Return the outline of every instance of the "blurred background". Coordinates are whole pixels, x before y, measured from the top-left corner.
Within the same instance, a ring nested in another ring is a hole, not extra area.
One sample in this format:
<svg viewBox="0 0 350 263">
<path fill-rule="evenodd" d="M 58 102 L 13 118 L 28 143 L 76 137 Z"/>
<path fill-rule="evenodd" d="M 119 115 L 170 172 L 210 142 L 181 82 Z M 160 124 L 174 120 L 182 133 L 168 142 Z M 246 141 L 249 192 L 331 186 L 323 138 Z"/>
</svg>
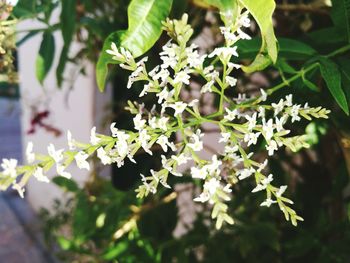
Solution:
<svg viewBox="0 0 350 263">
<path fill-rule="evenodd" d="M 171 179 L 175 191 L 164 190 L 143 200 L 136 200 L 134 189 L 140 184 L 139 174 L 160 167 L 160 151 L 152 155 L 140 154 L 135 157 L 137 164 L 128 163 L 123 167 L 104 167 L 93 159 L 94 169 L 88 173 L 72 166 L 73 181 L 51 174 L 52 184 L 44 185 L 33 180 L 28 183 L 24 200 L 9 190 L 0 194 L 0 262 L 242 262 L 350 262 L 350 119 L 327 86 L 330 78 L 341 88 L 350 104 L 350 60 L 348 31 L 350 27 L 348 16 L 350 1 L 308 0 L 295 1 L 277 0 L 273 20 L 280 51 L 277 63 L 252 74 L 237 72 L 238 84 L 231 97 L 242 91 L 249 95 L 279 84 L 299 73 L 300 77 L 272 96 L 271 101 L 275 101 L 291 92 L 298 103 L 325 107 L 332 110 L 329 120 L 314 120 L 309 124 L 303 121 L 293 124 L 293 131 L 299 134 L 306 133 L 311 148 L 294 153 L 283 149 L 269 159 L 269 169 L 278 184 L 290 186 L 287 196 L 294 200 L 296 211 L 306 220 L 295 227 L 287 223 L 277 207 L 262 209 L 258 206 L 264 198 L 263 194 L 251 195 L 251 184 L 246 182 L 233 189 L 233 198 L 229 205 L 230 212 L 237 224 L 216 231 L 206 205 L 193 204 L 192 198 L 198 193 L 198 188 L 189 177 Z M 97 90 L 95 68 L 104 41 L 109 34 L 128 27 L 127 10 L 130 0 L 81 0 L 73 1 L 37 0 L 19 1 L 13 10 L 0 1 L 1 21 L 16 20 L 14 25 L 0 27 L 0 39 L 11 55 L 0 55 L 0 158 L 15 158 L 21 161 L 26 144 L 32 140 L 36 152 L 45 152 L 48 144 L 53 143 L 60 148 L 66 147 L 66 131 L 70 130 L 77 141 L 89 141 L 91 127 L 96 126 L 99 133 L 108 133 L 109 124 L 115 120 L 120 128 L 132 128 L 132 118 L 124 110 L 127 100 L 137 100 L 140 88 L 126 89 L 127 75 L 121 68 L 111 67 L 106 90 L 102 93 Z M 193 42 L 199 45 L 200 52 L 210 51 L 223 42 L 219 28 L 221 24 L 219 12 L 200 0 L 177 0 L 172 3 L 170 18 L 180 18 L 184 12 L 189 13 L 189 22 L 195 30 Z M 254 40 L 238 42 L 241 63 L 250 63 L 259 51 L 261 40 L 258 26 L 253 21 L 249 32 Z M 163 34 L 146 54 L 149 58 L 150 68 L 160 63 L 159 53 L 169 37 Z M 323 71 L 316 68 L 304 75 L 301 70 L 321 57 L 326 60 Z M 208 147 L 214 147 L 217 136 L 215 131 L 205 140 Z M 216 97 L 207 96 L 203 102 L 203 107 L 212 107 Z M 145 104 L 152 107 L 155 98 L 147 96 Z M 188 91 L 198 89 L 199 84 L 194 81 Z M 258 152 L 263 146 L 261 142 L 253 150 Z M 67 42 L 67 30 L 72 33 Z"/>
</svg>

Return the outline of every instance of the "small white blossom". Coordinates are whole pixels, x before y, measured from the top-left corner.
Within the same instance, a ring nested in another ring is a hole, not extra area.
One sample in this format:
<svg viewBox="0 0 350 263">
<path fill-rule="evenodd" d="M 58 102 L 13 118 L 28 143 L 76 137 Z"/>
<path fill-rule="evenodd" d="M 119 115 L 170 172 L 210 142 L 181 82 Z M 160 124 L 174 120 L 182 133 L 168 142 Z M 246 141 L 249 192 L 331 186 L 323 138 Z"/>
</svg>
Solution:
<svg viewBox="0 0 350 263">
<path fill-rule="evenodd" d="M 273 201 L 273 200 L 269 198 L 267 199 L 259 205 L 262 206 L 270 207 L 271 205 L 271 204 L 275 203 L 278 201 Z"/>
<path fill-rule="evenodd" d="M 68 179 L 71 179 L 72 176 L 71 175 L 69 172 L 65 171 L 65 167 L 63 165 L 59 164 L 56 165 L 57 174 Z"/>
<path fill-rule="evenodd" d="M 34 177 L 40 182 L 42 182 L 49 183 L 50 181 L 47 176 L 45 176 L 43 172 L 43 168 L 41 167 L 37 167 L 33 174 Z"/>
<path fill-rule="evenodd" d="M 96 145 L 102 140 L 96 136 L 96 127 L 93 127 L 90 132 L 90 143 L 95 146 Z"/>
<path fill-rule="evenodd" d="M 181 101 L 178 101 L 173 104 L 169 104 L 168 108 L 169 107 L 170 107 L 174 109 L 175 111 L 174 115 L 176 116 L 177 115 L 181 115 L 184 110 L 186 109 L 187 105 L 187 104 Z"/>
<path fill-rule="evenodd" d="M 277 197 L 281 197 L 284 192 L 286 191 L 287 187 L 287 185 L 284 185 L 280 186 L 281 187 L 277 190 L 276 195 Z"/>
<path fill-rule="evenodd" d="M 68 146 L 70 150 L 74 150 L 76 149 L 75 142 L 75 141 L 72 137 L 72 132 L 71 134 L 70 130 L 67 131 L 67 136 Z"/>
<path fill-rule="evenodd" d="M 268 151 L 268 155 L 271 156 L 275 153 L 273 152 L 278 150 L 278 146 L 276 142 L 277 141 L 272 140 L 271 141 L 270 140 L 266 146 L 266 150 Z"/>
<path fill-rule="evenodd" d="M 2 163 L 1 166 L 3 170 L 3 172 L 2 172 L 5 176 L 9 176 L 13 178 L 14 178 L 18 175 L 17 174 L 16 170 L 18 162 L 16 159 L 2 159 Z"/>
<path fill-rule="evenodd" d="M 107 164 L 111 164 L 112 162 L 112 161 L 111 157 L 107 155 L 106 150 L 105 152 L 104 148 L 100 147 L 101 148 L 97 149 L 97 157 L 101 160 L 102 164 L 107 165 Z"/>
<path fill-rule="evenodd" d="M 248 120 L 248 129 L 249 131 L 253 130 L 256 126 L 256 121 L 257 115 L 256 111 L 252 116 L 246 115 L 245 114 L 245 118 Z"/>
<path fill-rule="evenodd" d="M 237 171 L 238 179 L 241 180 L 242 180 L 249 177 L 250 176 L 254 173 L 255 173 L 255 170 L 252 168 L 244 168 L 246 169 L 242 169 Z"/>
<path fill-rule="evenodd" d="M 89 155 L 82 151 L 81 151 L 77 153 L 74 158 L 75 158 L 77 165 L 80 169 L 83 169 L 90 170 L 90 166 L 88 162 L 86 161 L 89 156 Z"/>
<path fill-rule="evenodd" d="M 277 103 L 272 103 L 271 105 L 274 109 L 274 114 L 275 116 L 280 113 L 283 109 L 284 107 L 284 103 L 283 99 L 279 99 L 281 100 L 276 104 Z"/>
<path fill-rule="evenodd" d="M 49 144 L 48 149 L 47 147 L 48 151 L 48 154 L 53 158 L 56 163 L 60 163 L 63 159 L 63 153 L 64 149 L 56 150 L 54 145 L 53 144 Z"/>
<path fill-rule="evenodd" d="M 257 143 L 257 140 L 259 136 L 262 133 L 258 132 L 256 133 L 252 132 L 250 133 L 246 133 L 244 137 L 244 141 L 247 142 L 247 146 L 254 145 Z"/>
<path fill-rule="evenodd" d="M 189 161 L 187 160 L 191 160 L 191 158 L 187 156 L 183 153 L 182 152 L 179 156 L 173 155 L 170 157 L 174 160 L 175 160 L 178 165 L 186 164 Z"/>
<path fill-rule="evenodd" d="M 21 198 L 24 198 L 24 194 L 25 190 L 20 184 L 15 183 L 12 185 L 12 189 L 16 190 Z"/>
<path fill-rule="evenodd" d="M 265 122 L 265 120 L 263 120 L 263 125 L 262 130 L 263 128 L 264 135 L 267 141 L 268 141 L 272 138 L 274 133 L 274 129 L 273 120 L 271 119 L 269 119 L 268 122 Z"/>
<path fill-rule="evenodd" d="M 136 130 L 142 130 L 144 127 L 146 123 L 146 120 L 142 119 L 142 115 L 140 113 L 138 114 L 133 118 L 134 126 Z"/>
<path fill-rule="evenodd" d="M 203 142 L 199 139 L 204 136 L 199 129 L 198 129 L 195 135 L 194 133 L 190 138 L 192 142 L 187 144 L 187 146 L 191 148 L 192 150 L 197 151 L 201 151 L 203 148 Z"/>
<path fill-rule="evenodd" d="M 266 101 L 267 99 L 267 93 L 262 89 L 260 89 L 261 95 L 261 101 Z"/>
<path fill-rule="evenodd" d="M 237 79 L 229 76 L 227 76 L 226 75 L 225 80 L 229 85 L 230 86 L 232 87 L 236 85 L 237 81 Z"/>
<path fill-rule="evenodd" d="M 201 168 L 193 167 L 191 167 L 191 174 L 192 178 L 197 179 L 205 179 L 207 176 L 207 169 L 206 171 L 205 167 Z"/>
<path fill-rule="evenodd" d="M 190 76 L 188 71 L 186 70 L 182 71 L 181 71 L 176 74 L 174 80 L 174 84 L 181 83 L 185 83 L 183 84 L 189 85 Z"/>
<path fill-rule="evenodd" d="M 202 93 L 211 92 L 212 92 L 212 86 L 214 85 L 214 81 L 212 80 L 211 80 L 208 82 L 202 87 L 200 92 Z"/>
<path fill-rule="evenodd" d="M 219 139 L 219 143 L 224 142 L 224 143 L 228 142 L 231 136 L 231 133 L 229 132 L 222 132 L 221 134 L 221 138 Z"/>
<path fill-rule="evenodd" d="M 237 109 L 231 110 L 227 108 L 225 110 L 227 114 L 224 116 L 224 120 L 225 119 L 229 121 L 230 121 L 234 120 L 237 117 L 239 113 Z"/>
<path fill-rule="evenodd" d="M 292 118 L 291 122 L 300 121 L 301 119 L 299 115 L 298 117 L 300 106 L 301 105 L 293 105 L 291 110 L 291 114 L 290 112 Z"/>
<path fill-rule="evenodd" d="M 33 148 L 34 146 L 32 142 L 28 142 L 26 149 L 26 158 L 28 163 L 30 164 L 34 162 L 35 160 L 35 154 L 33 152 Z"/>
</svg>

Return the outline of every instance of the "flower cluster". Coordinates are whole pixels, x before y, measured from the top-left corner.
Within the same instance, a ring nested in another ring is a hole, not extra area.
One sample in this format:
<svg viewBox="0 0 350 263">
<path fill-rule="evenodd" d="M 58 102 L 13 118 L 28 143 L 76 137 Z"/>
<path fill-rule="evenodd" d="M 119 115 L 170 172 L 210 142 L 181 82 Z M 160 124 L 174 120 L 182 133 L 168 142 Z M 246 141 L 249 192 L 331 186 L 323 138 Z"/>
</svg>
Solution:
<svg viewBox="0 0 350 263">
<path fill-rule="evenodd" d="M 238 57 L 238 50 L 234 44 L 240 39 L 250 39 L 249 35 L 242 30 L 249 25 L 248 12 L 244 12 L 230 27 L 221 28 L 225 41 L 225 45 L 214 49 L 210 54 L 200 55 L 196 45 L 188 44 L 194 30 L 187 24 L 187 14 L 180 20 L 167 20 L 163 25 L 171 40 L 162 49 L 159 58 L 164 62 L 149 71 L 146 66 L 147 56 L 137 61 L 129 51 L 113 44 L 107 52 L 119 63 L 122 68 L 131 72 L 128 82 L 128 89 L 136 82 L 141 82 L 143 87 L 140 91 L 139 97 L 152 96 L 159 103 L 151 109 L 147 109 L 144 104 L 129 101 L 126 109 L 133 115 L 134 131 L 119 130 L 112 124 L 110 128 L 112 136 L 97 134 L 95 127 L 91 131 L 90 144 L 79 143 L 73 139 L 71 133 L 67 133 L 69 151 L 57 150 L 50 144 L 48 148 L 48 156 L 34 154 L 32 143 L 27 146 L 27 158 L 30 165 L 17 167 L 17 160 L 3 160 L 3 171 L 0 175 L 0 184 L 4 189 L 11 185 L 23 194 L 22 187 L 31 175 L 41 181 L 48 182 L 47 177 L 43 174 L 56 165 L 57 174 L 68 178 L 72 176 L 64 169 L 74 160 L 79 168 L 89 170 L 90 166 L 87 160 L 95 151 L 103 165 L 114 163 L 121 167 L 126 158 L 134 162 L 134 155 L 141 150 L 151 155 L 155 146 L 162 150 L 162 170 L 151 170 L 149 175 L 141 175 L 142 184 L 136 190 L 138 197 L 142 198 L 152 193 L 156 193 L 159 185 L 169 188 L 168 180 L 170 176 L 184 176 L 182 165 L 192 161 L 190 176 L 195 180 L 202 181 L 203 191 L 193 200 L 197 202 L 208 203 L 212 206 L 212 218 L 216 220 L 216 227 L 220 228 L 224 221 L 232 225 L 233 219 L 228 213 L 228 205 L 224 203 L 232 198 L 232 188 L 241 181 L 252 179 L 252 193 L 265 192 L 267 198 L 260 205 L 268 207 L 276 203 L 287 218 L 296 226 L 298 220 L 302 220 L 290 206 L 294 202 L 283 196 L 288 186 L 273 186 L 274 175 L 270 174 L 266 175 L 267 161 L 257 162 L 252 148 L 258 144 L 265 144 L 266 154 L 271 156 L 284 145 L 294 151 L 307 146 L 304 136 L 289 136 L 290 131 L 286 128 L 288 124 L 299 121 L 303 118 L 326 118 L 329 111 L 320 107 L 314 108 L 304 105 L 293 104 L 292 95 L 288 95 L 277 103 L 266 104 L 269 91 L 261 90 L 261 95 L 250 98 L 240 93 L 236 99 L 227 98 L 225 91 L 236 87 L 237 81 L 232 73 L 242 66 L 232 62 L 232 57 Z M 207 160 L 202 158 L 198 154 L 206 148 L 203 139 L 205 132 L 203 125 L 208 123 L 217 126 L 221 134 L 218 142 L 223 148 Z M 201 77 L 204 83 L 200 91 L 200 97 L 188 100 L 184 99 L 183 92 L 191 83 L 193 76 Z M 209 92 L 218 97 L 216 111 L 209 115 L 202 112 L 200 106 L 202 96 Z M 16 179 L 20 174 L 24 174 L 21 181 L 17 184 Z"/>
</svg>

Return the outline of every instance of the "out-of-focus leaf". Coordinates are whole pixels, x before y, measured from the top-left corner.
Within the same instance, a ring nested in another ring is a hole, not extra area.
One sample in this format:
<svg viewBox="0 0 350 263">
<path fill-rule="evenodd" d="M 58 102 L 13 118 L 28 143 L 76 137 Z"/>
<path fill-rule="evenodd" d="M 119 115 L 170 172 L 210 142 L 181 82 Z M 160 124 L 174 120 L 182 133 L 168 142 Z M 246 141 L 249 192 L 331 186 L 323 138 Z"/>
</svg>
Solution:
<svg viewBox="0 0 350 263">
<path fill-rule="evenodd" d="M 350 42 L 350 0 L 334 0 L 332 1 L 332 5 L 331 16 L 334 24 L 339 30 L 339 31 L 347 37 L 347 42 Z"/>
<path fill-rule="evenodd" d="M 69 48 L 71 44 L 75 30 L 76 22 L 76 0 L 62 0 L 62 8 L 60 16 L 61 26 L 61 30 L 64 42 L 64 46 L 61 52 L 59 63 L 57 67 L 56 72 L 57 83 L 60 88 L 63 80 L 63 75 L 66 64 L 68 60 L 68 56 Z"/>
<path fill-rule="evenodd" d="M 53 183 L 54 183 L 63 189 L 70 192 L 75 192 L 79 190 L 79 188 L 75 181 L 59 176 L 52 178 Z"/>
<path fill-rule="evenodd" d="M 53 62 L 55 50 L 55 41 L 53 36 L 51 32 L 44 32 L 43 36 L 39 51 L 36 61 L 36 76 L 40 83 L 42 84 L 49 71 L 51 68 Z"/>
<path fill-rule="evenodd" d="M 346 114 L 349 115 L 349 109 L 345 94 L 344 93 L 341 86 L 341 75 L 337 65 L 332 61 L 331 60 L 324 57 L 319 57 L 320 67 L 321 73 L 326 83 L 329 90 L 336 101 Z"/>
<path fill-rule="evenodd" d="M 110 43 L 115 42 L 118 47 L 122 46 L 130 51 L 134 57 L 140 56 L 150 49 L 158 39 L 160 37 L 162 30 L 162 26 L 161 22 L 168 16 L 172 5 L 172 0 L 164 0 L 160 1 L 154 0 L 132 0 L 128 8 L 128 30 L 117 31 L 113 33 L 105 40 L 101 55 L 100 56 L 96 68 L 97 83 L 100 90 L 103 91 L 105 86 L 105 82 L 108 71 L 108 64 L 113 64 L 112 56 L 106 54 L 106 50 L 110 48 Z"/>
</svg>

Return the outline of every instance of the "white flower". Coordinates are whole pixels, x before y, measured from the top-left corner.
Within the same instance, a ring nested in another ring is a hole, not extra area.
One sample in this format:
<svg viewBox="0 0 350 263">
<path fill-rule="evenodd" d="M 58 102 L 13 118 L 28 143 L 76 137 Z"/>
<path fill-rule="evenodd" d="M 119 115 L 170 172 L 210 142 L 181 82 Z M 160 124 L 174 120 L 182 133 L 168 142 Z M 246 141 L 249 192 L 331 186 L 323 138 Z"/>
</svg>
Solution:
<svg viewBox="0 0 350 263">
<path fill-rule="evenodd" d="M 225 119 L 229 121 L 230 121 L 234 120 L 237 117 L 239 113 L 237 109 L 231 110 L 227 108 L 224 110 L 228 113 L 224 116 L 224 120 Z"/>
<path fill-rule="evenodd" d="M 276 193 L 277 198 L 278 197 L 281 197 L 284 192 L 286 191 L 287 187 L 287 185 L 284 185 L 280 186 L 280 187 Z"/>
<path fill-rule="evenodd" d="M 231 133 L 229 132 L 222 132 L 221 134 L 221 138 L 219 139 L 219 143 L 223 142 L 226 143 L 228 142 L 231 136 Z"/>
<path fill-rule="evenodd" d="M 272 200 L 273 199 L 267 198 L 265 201 L 260 204 L 260 206 L 264 206 L 268 207 L 272 206 L 270 205 L 277 202 Z"/>
<path fill-rule="evenodd" d="M 250 176 L 254 173 L 255 173 L 255 170 L 252 168 L 245 168 L 247 169 L 242 169 L 237 171 L 238 179 L 241 180 L 242 180 L 249 177 Z"/>
<path fill-rule="evenodd" d="M 270 174 L 268 176 L 261 180 L 261 182 L 262 184 L 267 186 L 268 185 L 273 181 L 273 176 L 274 175 Z"/>
<path fill-rule="evenodd" d="M 12 6 L 16 6 L 18 2 L 18 0 L 6 0 L 7 4 L 8 4 Z"/>
<path fill-rule="evenodd" d="M 183 70 L 185 71 L 181 71 L 176 74 L 174 80 L 174 84 L 181 83 L 185 83 L 183 84 L 189 85 L 189 81 L 190 77 L 188 70 Z"/>
<path fill-rule="evenodd" d="M 156 142 L 158 144 L 162 147 L 163 151 L 166 152 L 168 151 L 168 146 L 169 142 L 167 137 L 165 135 L 161 135 L 161 137 L 160 135 Z"/>
<path fill-rule="evenodd" d="M 277 132 L 280 132 L 284 130 L 283 124 L 284 124 L 286 120 L 285 116 L 282 116 L 279 120 L 276 116 L 275 120 L 276 128 Z"/>
<path fill-rule="evenodd" d="M 204 203 L 208 201 L 210 198 L 209 192 L 202 192 L 199 196 L 193 199 L 196 202 L 200 202 Z"/>
<path fill-rule="evenodd" d="M 5 176 L 9 176 L 13 178 L 14 178 L 18 175 L 17 174 L 16 170 L 18 162 L 16 159 L 2 159 L 2 163 L 1 166 L 3 170 L 3 172 L 2 172 Z"/>
<path fill-rule="evenodd" d="M 191 158 L 187 156 L 183 153 L 182 152 L 179 156 L 173 155 L 170 157 L 175 161 L 176 161 L 177 164 L 180 165 L 187 163 L 188 160 L 191 160 Z"/>
<path fill-rule="evenodd" d="M 151 137 L 148 133 L 147 130 L 144 129 L 139 132 L 139 136 L 138 139 L 140 143 L 141 141 L 141 145 L 142 147 L 145 151 L 146 152 L 151 155 L 153 154 L 150 150 L 150 148 L 148 144 L 150 139 L 151 139 Z"/>
<path fill-rule="evenodd" d="M 204 189 L 208 191 L 211 196 L 213 196 L 216 192 L 219 187 L 220 189 L 220 181 L 215 178 L 211 178 L 210 180 L 205 182 L 203 188 L 204 186 Z"/>
<path fill-rule="evenodd" d="M 101 148 L 97 149 L 97 157 L 101 160 L 102 164 L 107 165 L 107 164 L 111 164 L 112 162 L 112 161 L 111 157 L 109 157 L 104 149 L 105 148 L 99 147 Z"/>
<path fill-rule="evenodd" d="M 236 85 L 237 81 L 237 79 L 229 76 L 227 76 L 226 75 L 225 80 L 229 85 L 230 86 L 232 87 Z"/>
<path fill-rule="evenodd" d="M 268 142 L 268 145 L 266 145 L 266 150 L 268 151 L 268 155 L 271 156 L 273 155 L 274 151 L 277 151 L 278 150 L 278 146 L 276 142 L 277 141 L 272 140 Z"/>
<path fill-rule="evenodd" d="M 252 116 L 246 115 L 245 116 L 245 117 L 248 121 L 248 130 L 250 131 L 254 129 L 256 125 L 256 123 L 257 113 L 255 112 Z"/>
<path fill-rule="evenodd" d="M 255 193 L 256 192 L 261 191 L 265 189 L 266 189 L 267 185 L 257 184 L 257 185 L 251 192 Z"/>
<path fill-rule="evenodd" d="M 70 150 L 74 150 L 76 149 L 75 142 L 75 141 L 72 137 L 72 132 L 71 134 L 70 130 L 67 131 L 67 136 L 68 146 Z"/>
<path fill-rule="evenodd" d="M 292 94 L 290 94 L 286 96 L 286 98 L 285 105 L 289 107 L 291 107 L 293 105 L 292 102 Z"/>
<path fill-rule="evenodd" d="M 266 101 L 267 99 L 267 93 L 262 89 L 260 89 L 261 95 L 261 101 Z"/>
<path fill-rule="evenodd" d="M 257 140 L 259 136 L 262 133 L 258 132 L 256 133 L 250 132 L 252 133 L 246 133 L 244 137 L 244 141 L 247 142 L 247 146 L 254 145 L 257 143 Z"/>
<path fill-rule="evenodd" d="M 22 188 L 23 187 L 19 184 L 15 183 L 12 185 L 12 189 L 16 190 L 21 198 L 24 198 L 24 194 L 25 190 L 26 189 Z"/>
<path fill-rule="evenodd" d="M 191 140 L 192 142 L 187 144 L 187 146 L 191 148 L 192 150 L 197 151 L 201 151 L 203 148 L 203 142 L 199 139 L 204 136 L 199 129 L 198 129 L 196 133 L 191 136 Z"/>
<path fill-rule="evenodd" d="M 90 166 L 88 162 L 85 160 L 90 156 L 83 151 L 81 151 L 77 153 L 74 158 L 75 158 L 77 165 L 80 169 L 83 169 L 90 170 Z"/>
<path fill-rule="evenodd" d="M 120 61 L 125 61 L 125 57 L 120 53 L 115 43 L 112 42 L 111 44 L 111 48 L 110 50 L 106 50 L 107 53 L 113 56 L 112 59 Z"/>
<path fill-rule="evenodd" d="M 90 136 L 90 143 L 93 145 L 97 145 L 100 141 L 101 139 L 96 136 L 96 127 L 94 127 L 91 129 Z"/>
<path fill-rule="evenodd" d="M 206 168 L 209 174 L 211 174 L 211 175 L 216 173 L 220 173 L 220 166 L 222 165 L 222 161 L 218 160 L 217 155 L 213 155 L 212 158 L 211 163 L 207 165 L 206 164 Z"/>
<path fill-rule="evenodd" d="M 40 182 L 42 182 L 49 183 L 50 181 L 47 176 L 46 177 L 43 173 L 43 168 L 41 167 L 37 167 L 33 174 L 34 177 Z"/>
<path fill-rule="evenodd" d="M 291 114 L 292 119 L 291 122 L 293 123 L 295 121 L 300 121 L 301 119 L 299 115 L 298 117 L 300 106 L 301 105 L 293 105 L 291 111 L 290 116 Z"/>
<path fill-rule="evenodd" d="M 263 125 L 262 130 L 263 128 L 264 135 L 267 141 L 268 141 L 272 138 L 274 133 L 273 120 L 271 119 L 269 119 L 267 123 L 266 123 L 264 119 L 263 121 Z"/>
<path fill-rule="evenodd" d="M 56 168 L 58 175 L 59 175 L 68 179 L 71 179 L 72 176 L 71 175 L 69 172 L 64 171 L 65 169 L 66 168 L 62 165 L 58 164 L 57 163 Z"/>
<path fill-rule="evenodd" d="M 205 167 L 201 168 L 193 167 L 191 167 L 191 174 L 192 178 L 197 179 L 205 179 L 207 176 L 207 169 L 206 171 Z"/>
<path fill-rule="evenodd" d="M 265 117 L 265 108 L 261 106 L 258 107 L 258 113 L 259 111 L 258 117 L 260 117 L 264 119 Z"/>
<path fill-rule="evenodd" d="M 178 101 L 173 104 L 169 104 L 168 108 L 169 107 L 170 107 L 174 109 L 175 111 L 174 115 L 176 116 L 177 115 L 181 115 L 184 110 L 186 109 L 187 105 L 187 104 L 181 101 Z"/>
<path fill-rule="evenodd" d="M 169 117 L 161 117 L 158 121 L 157 123 L 158 127 L 164 131 L 167 131 L 168 129 L 167 125 L 169 120 Z"/>
<path fill-rule="evenodd" d="M 57 150 L 56 152 L 55 147 L 53 144 L 49 144 L 49 145 L 47 149 L 48 149 L 48 154 L 53 158 L 56 163 L 60 163 L 63 159 L 63 153 L 64 149 Z"/>
<path fill-rule="evenodd" d="M 170 96 L 170 94 L 168 90 L 166 89 L 168 88 L 164 88 L 161 92 L 156 94 L 156 95 L 158 98 L 158 102 L 160 105 L 163 101 L 167 101 Z"/>
<path fill-rule="evenodd" d="M 212 88 L 210 88 L 214 85 L 214 81 L 212 80 L 211 80 L 208 82 L 202 87 L 200 92 L 202 93 L 211 92 L 212 92 Z"/>
<path fill-rule="evenodd" d="M 146 123 L 146 120 L 142 119 L 142 115 L 140 113 L 136 115 L 133 119 L 134 125 L 136 130 L 142 130 L 144 127 Z"/>
<path fill-rule="evenodd" d="M 148 83 L 146 84 L 145 84 L 143 89 L 139 95 L 139 97 L 142 97 L 146 95 L 153 86 L 152 83 Z"/>
<path fill-rule="evenodd" d="M 33 148 L 34 146 L 32 142 L 28 142 L 26 149 L 26 158 L 28 163 L 30 164 L 34 162 L 35 160 L 35 154 L 33 152 Z"/>
<path fill-rule="evenodd" d="M 284 107 L 284 103 L 283 99 L 279 99 L 281 100 L 276 104 L 277 103 L 272 103 L 271 105 L 274 109 L 274 114 L 275 116 L 282 111 Z"/>
</svg>

